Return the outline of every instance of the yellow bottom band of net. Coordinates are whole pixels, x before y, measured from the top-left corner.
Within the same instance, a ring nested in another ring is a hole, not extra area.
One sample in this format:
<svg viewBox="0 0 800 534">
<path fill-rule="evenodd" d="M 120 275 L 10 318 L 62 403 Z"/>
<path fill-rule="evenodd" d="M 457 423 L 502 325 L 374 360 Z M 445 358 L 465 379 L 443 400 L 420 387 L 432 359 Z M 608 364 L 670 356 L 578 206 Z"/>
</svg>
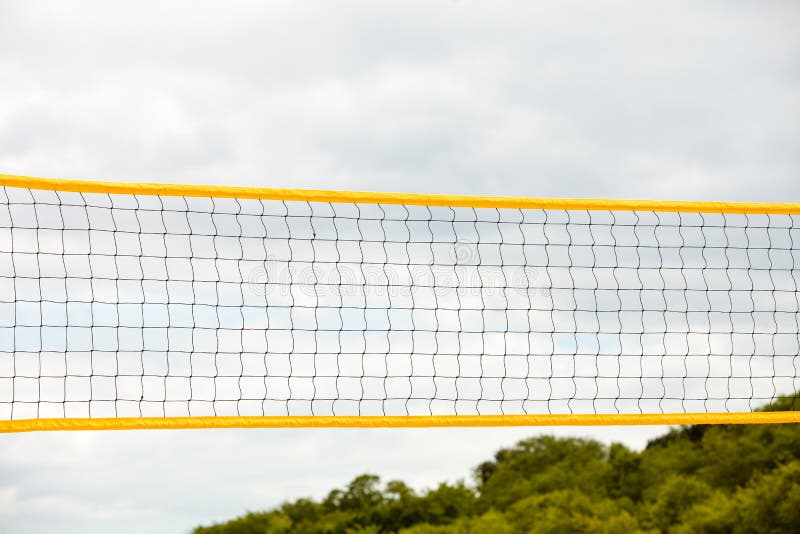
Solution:
<svg viewBox="0 0 800 534">
<path fill-rule="evenodd" d="M 436 427 L 495 427 L 518 426 L 606 426 L 629 425 L 741 424 L 786 423 L 800 423 L 800 411 L 788 412 L 673 413 L 663 414 L 552 414 L 530 415 L 462 415 L 430 416 L 220 416 L 164 417 L 84 418 L 43 418 L 0 421 L 0 433 L 65 430 L 131 430 L 164 429 L 241 428 L 413 428 Z"/>
</svg>

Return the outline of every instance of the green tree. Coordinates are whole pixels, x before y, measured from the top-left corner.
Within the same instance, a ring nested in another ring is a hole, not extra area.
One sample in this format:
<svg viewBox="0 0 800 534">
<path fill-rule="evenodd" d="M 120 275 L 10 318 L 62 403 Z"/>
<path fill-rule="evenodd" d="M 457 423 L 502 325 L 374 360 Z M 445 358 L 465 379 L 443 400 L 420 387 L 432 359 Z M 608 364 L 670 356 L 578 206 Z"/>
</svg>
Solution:
<svg viewBox="0 0 800 534">
<path fill-rule="evenodd" d="M 730 496 L 719 492 L 715 494 L 713 498 L 698 504 L 686 513 L 683 522 L 674 528 L 675 533 L 704 532 L 715 533 L 719 532 L 768 534 L 790 532 L 796 532 L 800 523 L 800 461 L 795 460 L 768 473 L 756 476 L 746 487 L 740 489 Z"/>
<path fill-rule="evenodd" d="M 231 520 L 227 522 L 206 527 L 198 527 L 193 530 L 194 534 L 286 534 L 291 532 L 291 519 L 279 513 L 273 512 L 262 512 L 258 513 L 248 513 L 241 517 Z"/>
<path fill-rule="evenodd" d="M 492 466 L 484 464 L 476 472 L 480 497 L 479 510 L 497 509 L 502 511 L 515 502 L 530 495 L 565 489 L 577 490 L 592 496 L 604 496 L 608 494 L 605 482 L 609 479 L 610 471 L 607 448 L 595 441 L 577 438 L 559 439 L 548 435 L 519 442 L 515 447 L 499 451 Z"/>
<path fill-rule="evenodd" d="M 342 488 L 331 490 L 323 500 L 299 499 L 267 512 L 253 512 L 224 523 L 195 528 L 194 534 L 376 534 L 401 532 L 405 534 L 550 533 L 707 533 L 714 534 L 795 532 L 800 524 L 800 425 L 697 425 L 681 427 L 651 441 L 643 452 L 635 452 L 617 443 L 607 447 L 595 441 L 575 438 L 536 437 L 497 452 L 493 459 L 482 463 L 474 469 L 475 487 L 462 483 L 444 484 L 420 493 L 396 479 L 382 486 L 378 476 L 363 474 Z M 765 410 L 800 408 L 800 397 L 793 395 L 766 406 Z"/>
<path fill-rule="evenodd" d="M 678 523 L 683 514 L 697 503 L 708 499 L 713 492 L 711 487 L 701 480 L 691 476 L 679 474 L 671 474 L 662 484 L 646 489 L 646 503 L 641 506 L 640 515 L 644 518 L 643 523 L 660 531 L 665 532 L 669 530 L 670 526 Z"/>
<path fill-rule="evenodd" d="M 610 534 L 639 532 L 640 528 L 636 519 L 626 508 L 631 507 L 631 503 L 624 501 L 616 501 L 612 499 L 592 497 L 575 490 L 560 490 L 531 496 L 512 505 L 506 515 L 517 532 L 527 532 L 533 534 L 577 533 L 604 532 Z"/>
<path fill-rule="evenodd" d="M 504 515 L 495 511 L 491 510 L 480 516 L 461 518 L 451 524 L 445 525 L 433 525 L 426 523 L 422 523 L 400 531 L 401 534 L 482 534 L 486 533 L 499 534 L 513 534 L 517 532 L 507 520 Z"/>
</svg>

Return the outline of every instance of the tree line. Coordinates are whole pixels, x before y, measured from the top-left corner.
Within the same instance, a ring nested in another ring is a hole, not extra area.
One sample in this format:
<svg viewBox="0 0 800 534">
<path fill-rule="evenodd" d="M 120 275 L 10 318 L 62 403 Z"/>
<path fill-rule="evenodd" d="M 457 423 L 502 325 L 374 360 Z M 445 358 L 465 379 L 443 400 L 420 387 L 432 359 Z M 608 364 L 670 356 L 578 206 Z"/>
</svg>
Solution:
<svg viewBox="0 0 800 534">
<path fill-rule="evenodd" d="M 471 483 L 443 484 L 419 493 L 398 479 L 383 483 L 376 475 L 359 475 L 344 488 L 331 490 L 323 500 L 299 499 L 269 511 L 251 512 L 227 522 L 194 528 L 194 534 L 367 534 L 390 533 L 412 534 L 533 533 L 751 533 L 800 532 L 800 424 L 768 425 L 698 425 L 679 427 L 651 441 L 640 453 L 617 443 L 607 446 L 593 440 L 577 438 L 533 437 L 501 450 L 473 470 Z M 770 403 L 764 410 L 790 410 L 800 408 L 800 393 Z"/>
</svg>

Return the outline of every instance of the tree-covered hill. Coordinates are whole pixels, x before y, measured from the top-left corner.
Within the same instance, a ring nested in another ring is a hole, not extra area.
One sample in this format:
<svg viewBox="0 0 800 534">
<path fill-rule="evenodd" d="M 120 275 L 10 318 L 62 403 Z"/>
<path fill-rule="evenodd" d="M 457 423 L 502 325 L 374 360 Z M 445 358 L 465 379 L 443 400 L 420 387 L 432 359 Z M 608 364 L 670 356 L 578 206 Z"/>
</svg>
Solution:
<svg viewBox="0 0 800 534">
<path fill-rule="evenodd" d="M 534 437 L 497 452 L 494 458 L 475 467 L 472 484 L 446 484 L 418 493 L 399 480 L 382 483 L 376 475 L 360 475 L 344 488 L 332 490 L 323 501 L 300 499 L 270 511 L 252 512 L 225 523 L 195 528 L 194 534 L 370 533 L 399 532 L 404 534 L 533 533 L 591 532 L 612 533 L 645 532 L 695 533 L 800 532 L 800 425 L 695 425 L 673 430 L 649 443 L 645 450 L 635 453 L 619 443 L 609 446 L 590 440 L 575 438 Z M 798 409 L 800 396 L 781 398 L 765 410 Z"/>
</svg>

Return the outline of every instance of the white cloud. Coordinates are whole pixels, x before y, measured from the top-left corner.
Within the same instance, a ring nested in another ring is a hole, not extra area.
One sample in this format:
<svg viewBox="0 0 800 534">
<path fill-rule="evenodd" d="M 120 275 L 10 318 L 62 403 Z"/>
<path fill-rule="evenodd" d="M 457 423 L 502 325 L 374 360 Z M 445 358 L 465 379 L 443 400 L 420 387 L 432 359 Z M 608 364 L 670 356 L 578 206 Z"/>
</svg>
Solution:
<svg viewBox="0 0 800 534">
<path fill-rule="evenodd" d="M 54 521 L 64 520 L 69 521 L 118 521 L 123 522 L 146 520 L 153 515 L 153 511 L 145 508 L 139 508 L 132 506 L 129 500 L 112 500 L 101 502 L 94 502 L 77 500 L 68 496 L 55 496 L 47 495 L 20 499 L 16 488 L 0 488 L 0 517 L 4 517 L 5 521 L 12 522 L 21 517 L 24 521 L 36 516 L 43 515 Z"/>
</svg>

